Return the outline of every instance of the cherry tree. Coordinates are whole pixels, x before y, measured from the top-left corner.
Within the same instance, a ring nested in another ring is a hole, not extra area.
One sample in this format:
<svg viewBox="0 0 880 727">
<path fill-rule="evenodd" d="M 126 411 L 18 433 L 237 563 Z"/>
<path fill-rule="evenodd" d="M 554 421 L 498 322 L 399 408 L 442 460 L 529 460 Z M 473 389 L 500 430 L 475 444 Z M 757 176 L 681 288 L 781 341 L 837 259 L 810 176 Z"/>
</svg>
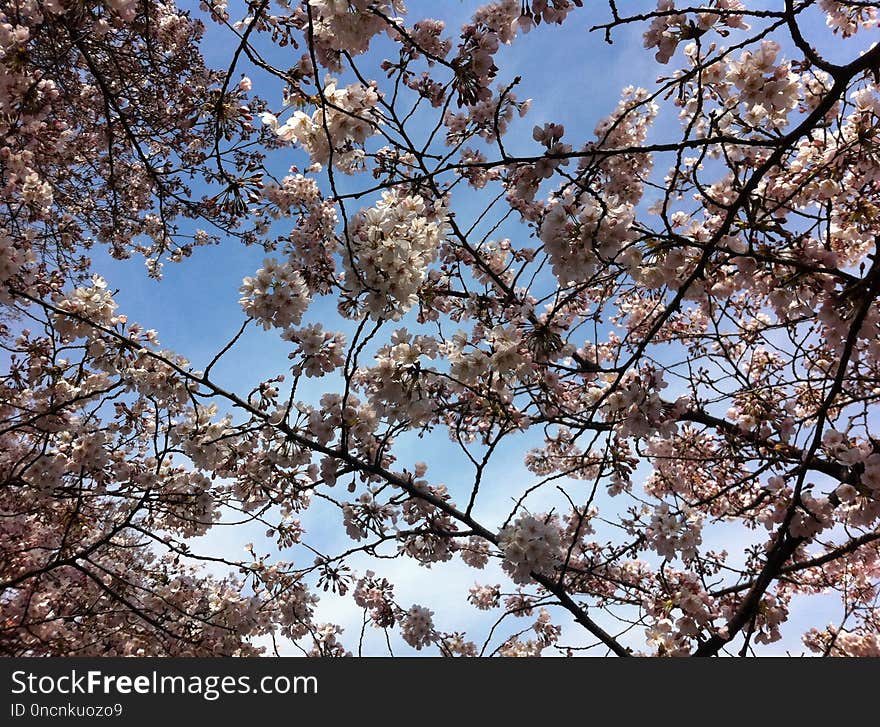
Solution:
<svg viewBox="0 0 880 727">
<path fill-rule="evenodd" d="M 468 8 L 460 27 L 410 11 L 398 0 L 212 0 L 180 9 L 170 0 L 6 0 L 0 7 L 0 346 L 0 652 L 9 655 L 245 655 L 276 652 L 286 642 L 311 655 L 358 655 L 367 632 L 446 656 L 572 654 L 699 656 L 761 653 L 795 626 L 806 650 L 823 655 L 880 655 L 880 48 L 875 42 L 879 6 L 858 0 L 786 0 L 751 9 L 739 0 L 629 7 L 576 0 L 500 0 Z M 165 348 L 149 320 L 130 320 L 95 255 L 144 259 L 147 275 L 161 280 L 164 265 L 193 264 L 208 245 L 262 249 L 266 261 L 231 291 L 242 313 L 205 361 Z M 631 31 L 642 37 L 654 84 L 625 88 L 592 131 L 555 122 L 541 98 L 525 99 L 503 61 L 540 34 L 599 37 L 609 48 Z M 257 331 L 288 349 L 289 363 L 253 388 L 221 384 L 214 370 Z M 441 597 L 443 578 L 415 604 L 386 573 L 397 560 L 438 572 L 451 561 L 473 570 L 473 588 Z M 266 538 L 243 553 L 201 546 L 207 534 L 258 525 Z M 446 602 L 491 614 L 491 628 L 456 632 Z M 360 635 L 321 614 L 327 598 L 343 599 L 362 622 Z M 499 475 L 498 460 L 517 452 L 523 475 L 512 482 Z M 463 460 L 468 477 L 443 481 L 450 446 Z M 836 597 L 836 617 L 811 618 L 810 602 Z M 223 63 L 207 62 L 207 36 L 225 38 Z M 809 622 L 790 620 L 793 600 L 805 603 Z M 337 528 L 333 551 L 312 531 Z M 506 513 L 483 506 L 501 491 Z M 421 459 L 412 459 L 406 439 L 421 441 Z"/>
</svg>

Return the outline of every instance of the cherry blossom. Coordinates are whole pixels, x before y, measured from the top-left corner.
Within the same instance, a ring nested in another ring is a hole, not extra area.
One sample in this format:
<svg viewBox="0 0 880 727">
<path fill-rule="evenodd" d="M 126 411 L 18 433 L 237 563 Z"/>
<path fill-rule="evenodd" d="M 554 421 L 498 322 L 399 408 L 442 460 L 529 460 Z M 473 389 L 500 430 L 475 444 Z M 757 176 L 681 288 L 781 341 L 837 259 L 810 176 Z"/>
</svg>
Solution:
<svg viewBox="0 0 880 727">
<path fill-rule="evenodd" d="M 880 54 L 877 6 L 846 0 L 761 5 L 735 0 L 638 8 L 573 0 L 498 0 L 418 15 L 397 0 L 296 0 L 238 5 L 212 0 L 184 9 L 171 2 L 18 0 L 0 9 L 0 337 L 5 370 L 0 379 L 0 649 L 4 655 L 244 655 L 284 653 L 339 657 L 377 653 L 515 657 L 577 653 L 652 656 L 777 654 L 801 649 L 817 655 L 876 656 L 880 651 L 880 436 L 877 415 L 880 392 Z M 228 303 L 235 313 L 222 340 L 174 337 L 163 314 L 195 319 Z M 537 43 L 579 43 L 585 36 L 608 42 L 567 68 L 535 67 Z M 207 279 L 217 286 L 202 310 L 178 306 L 174 296 Z M 609 99 L 602 94 L 604 64 L 621 64 L 628 83 Z M 149 280 L 148 295 L 131 283 L 130 258 Z"/>
</svg>

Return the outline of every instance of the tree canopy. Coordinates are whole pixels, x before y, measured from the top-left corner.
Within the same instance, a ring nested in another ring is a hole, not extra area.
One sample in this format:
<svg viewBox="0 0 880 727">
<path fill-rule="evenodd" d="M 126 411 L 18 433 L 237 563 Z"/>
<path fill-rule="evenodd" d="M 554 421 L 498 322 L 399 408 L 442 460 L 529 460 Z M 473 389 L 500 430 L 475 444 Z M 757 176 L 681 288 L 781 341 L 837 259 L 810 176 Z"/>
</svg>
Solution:
<svg viewBox="0 0 880 727">
<path fill-rule="evenodd" d="M 857 0 L 707 1 L 690 5 L 542 0 L 499 0 L 482 5 L 363 0 L 210 0 L 182 7 L 152 0 L 4 0 L 0 12 L 0 652 L 7 655 L 247 655 L 295 648 L 319 656 L 371 653 L 364 636 L 448 656 L 571 654 L 686 656 L 763 653 L 794 627 L 807 652 L 825 655 L 880 655 L 880 407 L 880 46 L 875 42 L 879 6 Z M 103 259 L 142 259 L 159 310 L 169 265 L 194 266 L 210 246 L 261 250 L 265 261 L 228 292 L 240 305 L 224 339 L 169 351 L 151 320 L 130 320 Z M 595 107 L 592 85 L 605 68 L 578 48 L 585 38 L 601 41 L 624 74 L 631 59 L 614 49 L 635 32 L 652 71 L 598 114 L 594 130 L 563 125 L 553 99 L 519 92 L 541 63 L 511 63 L 538 35 L 562 42 L 581 81 L 564 103 Z M 290 354 L 276 372 L 256 385 L 232 386 L 215 372 L 256 334 Z M 398 596 L 407 568 L 432 568 L 437 579 L 416 603 Z M 832 595 L 836 620 L 791 618 L 792 601 L 826 602 Z M 442 570 L 454 562 L 472 570 L 474 587 L 448 594 Z M 263 537 L 245 549 L 217 546 L 238 530 L 257 527 Z M 348 605 L 360 634 L 323 609 L 330 598 Z M 450 628 L 452 612 L 469 609 L 482 618 L 472 630 Z"/>
</svg>

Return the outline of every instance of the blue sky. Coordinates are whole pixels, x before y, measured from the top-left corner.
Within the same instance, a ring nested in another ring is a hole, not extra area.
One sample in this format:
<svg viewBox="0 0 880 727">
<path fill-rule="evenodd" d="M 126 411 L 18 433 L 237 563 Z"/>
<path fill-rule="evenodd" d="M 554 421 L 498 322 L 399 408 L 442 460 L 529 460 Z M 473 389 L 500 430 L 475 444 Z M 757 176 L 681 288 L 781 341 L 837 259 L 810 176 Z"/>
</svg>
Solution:
<svg viewBox="0 0 880 727">
<path fill-rule="evenodd" d="M 576 147 L 593 137 L 594 124 L 614 108 L 625 85 L 652 87 L 657 77 L 674 69 L 681 51 L 669 66 L 658 66 L 651 51 L 642 48 L 643 25 L 632 25 L 615 33 L 613 46 L 605 43 L 601 33 L 586 33 L 585 28 L 604 19 L 608 8 L 589 2 L 561 27 L 540 27 L 498 52 L 499 84 L 506 85 L 518 74 L 524 79 L 515 92 L 520 99 L 535 99 L 530 114 L 523 120 L 516 120 L 504 142 L 510 152 L 528 154 L 538 150 L 530 135 L 533 125 L 553 121 L 566 125 L 566 141 Z M 181 264 L 166 263 L 161 283 L 147 278 L 142 260 L 113 261 L 96 248 L 95 267 L 118 292 L 119 309 L 132 319 L 157 330 L 163 345 L 189 358 L 198 369 L 237 331 L 244 317 L 238 304 L 240 280 L 260 267 L 264 254 L 260 248 L 246 248 L 231 240 L 219 246 L 199 249 Z M 417 601 L 435 609 L 435 626 L 445 631 L 465 630 L 479 637 L 498 615 L 478 612 L 464 602 L 468 588 L 475 583 L 503 582 L 496 567 L 484 573 L 462 566 L 457 560 L 425 569 L 406 559 L 371 562 L 362 559 L 351 564 L 361 571 L 369 567 L 396 583 L 399 600 L 404 606 Z M 290 346 L 276 334 L 252 326 L 236 348 L 214 368 L 217 383 L 244 393 L 260 381 L 287 370 Z M 531 435 L 507 442 L 486 474 L 486 496 L 479 501 L 476 513 L 491 525 L 510 509 L 511 500 L 535 479 L 522 466 L 522 453 L 539 441 Z M 428 461 L 430 481 L 446 483 L 460 502 L 472 472 L 460 452 L 440 430 L 428 439 L 401 436 L 396 449 L 401 467 L 421 460 Z M 309 542 L 329 552 L 351 546 L 338 525 L 338 514 L 318 501 L 303 517 Z M 217 528 L 196 545 L 240 558 L 244 542 L 255 542 L 259 551 L 272 552 L 273 543 L 261 544 L 263 528 Z M 322 594 L 318 620 L 334 621 L 346 627 L 342 639 L 350 650 L 356 647 L 361 615 L 350 600 Z M 792 621 L 783 629 L 784 639 L 771 647 L 772 653 L 801 652 L 799 637 L 807 615 L 812 626 L 819 607 L 829 613 L 821 624 L 837 615 L 822 599 L 811 599 L 808 605 L 796 601 Z M 410 21 L 427 16 L 445 19 L 451 36 L 478 3 L 409 1 Z M 854 46 L 833 41 L 818 16 L 808 23 L 808 36 L 834 61 L 852 56 Z M 210 23 L 204 51 L 209 64 L 225 68 L 232 45 L 229 33 Z M 704 545 L 735 552 L 744 546 L 743 531 L 724 526 L 704 532 Z M 339 319 L 333 299 L 316 301 L 306 321 L 320 321 L 330 330 L 352 330 L 351 323 Z M 254 79 L 254 89 L 276 109 L 281 107 L 281 87 L 244 63 L 239 68 Z M 308 163 L 301 152 L 288 149 L 275 153 L 270 164 L 282 173 L 293 163 L 303 167 Z M 381 79 L 378 66 L 389 46 L 379 40 L 371 52 L 360 58 L 359 66 Z M 460 220 L 468 220 L 481 200 L 467 194 L 457 197 L 453 207 Z M 561 613 L 553 613 L 565 627 L 564 644 L 585 644 L 586 636 Z M 308 379 L 302 397 L 313 402 L 326 390 L 334 390 L 333 381 Z M 668 139 L 678 128 L 675 118 L 662 115 L 651 137 Z M 274 49 L 266 52 L 269 61 L 292 66 L 301 51 Z M 364 653 L 382 653 L 385 636 L 369 628 Z M 555 499 L 550 493 L 528 500 L 529 509 L 539 511 Z M 624 2 L 621 9 L 635 12 L 650 9 L 654 3 Z M 232 0 L 228 6 L 233 21 L 243 15 L 243 4 Z M 507 237 L 528 233 L 526 228 L 513 224 L 502 229 Z M 369 180 L 343 178 L 346 190 L 368 185 Z M 393 639 L 395 653 L 413 653 L 398 639 Z M 290 223 L 281 220 L 275 227 L 281 234 Z M 659 158 L 656 166 L 662 175 L 666 164 Z M 574 486 L 572 492 L 581 492 L 583 484 Z"/>
</svg>

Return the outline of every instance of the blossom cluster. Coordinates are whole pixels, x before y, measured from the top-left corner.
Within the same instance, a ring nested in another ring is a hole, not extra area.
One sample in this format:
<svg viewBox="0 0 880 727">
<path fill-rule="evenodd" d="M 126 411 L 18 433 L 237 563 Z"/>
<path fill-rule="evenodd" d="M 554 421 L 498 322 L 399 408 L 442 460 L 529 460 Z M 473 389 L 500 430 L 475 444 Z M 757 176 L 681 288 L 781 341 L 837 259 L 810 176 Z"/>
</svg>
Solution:
<svg viewBox="0 0 880 727">
<path fill-rule="evenodd" d="M 509 525 L 501 530 L 498 543 L 504 555 L 503 567 L 515 583 L 528 583 L 532 581 L 532 574 L 550 575 L 561 562 L 563 554 L 558 520 L 558 516 L 535 516 L 526 514 L 520 516 Z"/>
<path fill-rule="evenodd" d="M 265 111 L 261 116 L 263 123 L 273 131 L 279 139 L 298 143 L 307 151 L 313 164 L 325 165 L 331 163 L 342 171 L 352 172 L 362 165 L 363 153 L 361 147 L 369 136 L 377 131 L 378 117 L 374 111 L 379 99 L 376 89 L 362 84 L 352 84 L 339 88 L 337 80 L 330 78 L 321 90 L 322 102 L 319 108 L 310 115 L 302 111 L 295 111 L 282 125 L 275 115 Z"/>
<path fill-rule="evenodd" d="M 421 606 L 414 604 L 406 613 L 401 624 L 401 635 L 406 642 L 415 649 L 420 650 L 434 641 L 433 611 Z"/>
<path fill-rule="evenodd" d="M 359 212 L 350 225 L 346 249 L 342 252 L 345 275 L 344 280 L 346 291 L 353 299 L 364 295 L 364 308 L 370 317 L 397 320 L 418 302 L 418 290 L 426 279 L 429 265 L 436 259 L 439 247 L 445 236 L 445 210 L 441 207 L 430 208 L 423 197 L 384 192 L 381 199 L 373 206 Z"/>
<path fill-rule="evenodd" d="M 241 295 L 240 304 L 245 313 L 260 322 L 265 329 L 273 327 L 286 329 L 299 323 L 310 302 L 309 290 L 301 273 L 288 261 L 281 262 L 268 257 L 255 276 L 244 278 L 240 291 Z"/>
</svg>

